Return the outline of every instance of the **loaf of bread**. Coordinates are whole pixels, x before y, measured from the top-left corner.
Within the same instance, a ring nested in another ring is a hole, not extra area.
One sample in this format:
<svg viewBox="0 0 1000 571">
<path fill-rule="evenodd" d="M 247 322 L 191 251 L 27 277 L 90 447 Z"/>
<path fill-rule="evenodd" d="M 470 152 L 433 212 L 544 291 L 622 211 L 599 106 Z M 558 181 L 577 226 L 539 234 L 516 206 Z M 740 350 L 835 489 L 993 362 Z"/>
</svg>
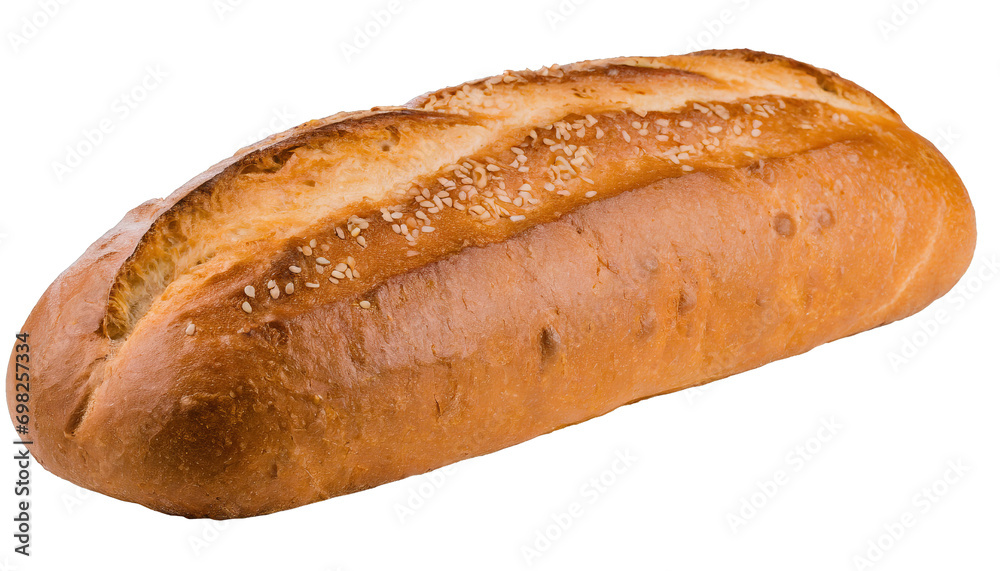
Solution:
<svg viewBox="0 0 1000 571">
<path fill-rule="evenodd" d="M 832 73 L 778 56 L 748 51 L 711 51 L 676 57 L 607 59 L 496 76 L 421 96 L 402 107 L 384 107 L 312 121 L 241 150 L 165 198 L 140 205 L 86 251 L 44 294 L 24 325 L 31 344 L 31 452 L 46 469 L 83 487 L 167 513 L 191 517 L 234 518 L 269 513 L 364 489 L 497 450 L 599 415 L 631 402 L 726 377 L 913 314 L 953 287 L 970 262 L 975 243 L 974 213 L 962 181 L 942 155 L 875 96 Z M 7 375 L 8 404 L 14 417 L 14 356 Z"/>
</svg>

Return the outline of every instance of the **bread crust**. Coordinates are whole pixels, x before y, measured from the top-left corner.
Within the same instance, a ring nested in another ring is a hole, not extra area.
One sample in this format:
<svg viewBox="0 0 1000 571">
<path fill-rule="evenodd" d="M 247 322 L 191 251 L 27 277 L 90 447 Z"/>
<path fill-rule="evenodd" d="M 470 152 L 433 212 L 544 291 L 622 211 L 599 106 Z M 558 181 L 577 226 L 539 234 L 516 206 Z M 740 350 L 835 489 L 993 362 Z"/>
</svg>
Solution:
<svg viewBox="0 0 1000 571">
<path fill-rule="evenodd" d="M 942 155 L 873 95 L 829 72 L 781 57 L 742 50 L 702 52 L 686 56 L 600 60 L 488 78 L 419 97 L 407 104 L 315 120 L 241 150 L 166 197 L 140 205 L 93 245 L 48 288 L 24 324 L 32 346 L 32 454 L 48 470 L 84 487 L 171 514 L 222 519 L 268 513 L 371 487 L 505 447 L 608 412 L 626 403 L 720 379 L 913 314 L 950 289 L 969 265 L 975 245 L 975 215 L 962 181 Z M 468 160 L 471 187 L 509 197 L 526 184 L 538 204 L 504 202 L 481 217 L 453 208 L 420 206 L 453 187 L 437 181 Z M 406 207 L 433 213 L 412 241 L 392 229 L 394 211 L 410 216 Z M 288 214 L 263 207 L 301 187 L 302 176 L 325 169 L 312 190 L 297 190 Z M 573 175 L 556 181 L 567 194 L 541 189 L 561 152 Z M 347 255 L 359 275 L 332 283 L 334 266 Z M 337 235 L 362 219 L 364 244 Z M 8 404 L 14 418 L 14 353 L 7 374 Z M 235 230 L 235 241 L 212 234 L 214 226 Z M 562 122 L 584 126 L 564 136 Z M 551 146 L 538 131 L 558 134 Z"/>
</svg>

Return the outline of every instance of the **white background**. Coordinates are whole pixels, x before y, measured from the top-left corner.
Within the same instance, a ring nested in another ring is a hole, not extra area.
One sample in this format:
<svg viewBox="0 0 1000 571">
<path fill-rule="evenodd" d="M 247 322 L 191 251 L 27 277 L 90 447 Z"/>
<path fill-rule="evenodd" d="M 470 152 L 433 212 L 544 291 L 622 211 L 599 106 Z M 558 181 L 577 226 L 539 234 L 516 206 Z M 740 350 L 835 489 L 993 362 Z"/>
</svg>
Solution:
<svg viewBox="0 0 1000 571">
<path fill-rule="evenodd" d="M 1000 12 L 995 2 L 864 0 L 812 3 L 793 0 L 460 2 L 399 0 L 401 9 L 350 59 L 343 49 L 389 0 L 345 2 L 186 1 L 156 2 L 65 2 L 52 17 L 43 15 L 47 0 L 5 0 L 0 11 L 2 205 L 0 209 L 0 330 L 9 343 L 45 287 L 130 208 L 152 197 L 162 197 L 237 148 L 276 130 L 332 113 L 406 102 L 417 94 L 504 71 L 602 57 L 683 53 L 706 47 L 745 47 L 778 53 L 838 72 L 881 96 L 915 130 L 936 141 L 962 175 L 977 209 L 979 237 L 976 259 L 957 290 L 916 316 L 699 389 L 651 399 L 591 421 L 446 470 L 274 515 L 221 523 L 172 517 L 86 491 L 33 466 L 31 558 L 13 554 L 14 461 L 0 461 L 4 569 L 507 569 L 528 567 L 525 547 L 537 550 L 529 566 L 539 569 L 998 569 L 1000 473 L 996 318 L 1000 303 L 996 167 L 1000 59 L 995 28 Z M 111 129 L 69 172 L 57 167 L 104 119 Z M 537 538 L 577 501 L 583 514 L 547 545 Z M 915 521 L 896 539 L 884 531 L 907 514 Z M 622 474 L 611 473 L 617 453 L 635 458 Z M 120 98 L 135 89 L 142 100 L 130 107 Z M 602 477 L 611 484 L 599 492 L 587 482 Z M 788 475 L 782 486 L 770 483 L 779 469 Z M 913 499 L 927 487 L 936 501 Z M 961 476 L 948 471 L 949 463 L 963 465 Z M 747 523 L 733 526 L 742 506 Z M 822 426 L 839 424 L 831 438 Z M 407 501 L 417 508 L 401 519 Z"/>
</svg>

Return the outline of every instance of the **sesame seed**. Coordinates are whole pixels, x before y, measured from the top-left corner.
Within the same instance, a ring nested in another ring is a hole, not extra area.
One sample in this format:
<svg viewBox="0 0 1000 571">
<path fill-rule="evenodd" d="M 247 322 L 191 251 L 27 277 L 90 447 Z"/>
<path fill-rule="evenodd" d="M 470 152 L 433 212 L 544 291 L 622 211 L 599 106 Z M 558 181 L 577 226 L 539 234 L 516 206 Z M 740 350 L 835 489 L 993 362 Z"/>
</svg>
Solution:
<svg viewBox="0 0 1000 571">
<path fill-rule="evenodd" d="M 686 120 L 681 120 L 679 124 L 680 126 L 685 128 L 689 128 L 693 126 L 693 122 Z"/>
<path fill-rule="evenodd" d="M 330 282 L 334 284 L 339 284 L 339 280 L 336 278 L 331 276 L 329 279 Z"/>
<path fill-rule="evenodd" d="M 273 299 L 277 299 L 280 295 L 280 289 L 276 286 L 270 289 L 270 294 Z"/>
<path fill-rule="evenodd" d="M 255 290 L 254 286 L 249 286 L 249 285 L 244 288 L 244 292 L 247 296 L 251 298 L 255 298 Z"/>
<path fill-rule="evenodd" d="M 249 302 L 245 301 L 244 301 L 242 305 L 242 309 L 247 313 L 252 313 L 252 308 Z"/>
<path fill-rule="evenodd" d="M 398 220 L 402 218 L 404 213 L 400 212 L 393 212 L 390 217 L 394 220 Z"/>
<path fill-rule="evenodd" d="M 339 270 L 335 270 L 331 272 L 331 274 L 334 278 L 342 279 L 346 278 L 346 276 L 343 271 Z"/>
<path fill-rule="evenodd" d="M 762 121 L 758 120 L 754 120 L 752 124 L 753 126 L 753 128 L 759 128 L 763 125 Z"/>
<path fill-rule="evenodd" d="M 309 256 L 311 256 L 313 252 L 311 247 L 305 245 L 302 249 L 303 254 L 308 257 Z"/>
<path fill-rule="evenodd" d="M 306 287 L 312 288 L 316 288 L 320 287 L 320 284 L 311 282 L 306 282 Z"/>
<path fill-rule="evenodd" d="M 335 266 L 335 270 L 341 272 L 345 271 L 348 267 L 346 263 L 340 263 Z"/>
<path fill-rule="evenodd" d="M 360 234 L 361 230 L 361 228 L 359 227 L 355 227 L 350 233 L 351 237 L 356 237 Z"/>
<path fill-rule="evenodd" d="M 490 165 L 487 165 L 486 169 L 491 172 L 496 172 L 502 170 L 497 166 L 493 164 L 488 164 Z"/>
<path fill-rule="evenodd" d="M 271 289 L 275 287 L 276 283 L 274 280 L 269 280 L 267 283 L 267 288 L 270 289 Z"/>
<path fill-rule="evenodd" d="M 753 112 L 753 109 L 750 104 L 746 103 L 743 104 L 743 109 L 745 113 L 749 114 Z"/>
<path fill-rule="evenodd" d="M 709 127 L 708 132 L 713 134 L 721 132 L 723 128 L 720 126 L 711 126 L 713 127 Z"/>
<path fill-rule="evenodd" d="M 414 250 L 409 250 L 405 253 L 407 257 L 411 257 L 419 255 L 419 252 Z"/>
<path fill-rule="evenodd" d="M 289 270 L 293 273 L 297 274 L 302 272 L 300 271 L 302 271 L 300 267 L 292 265 L 293 266 L 289 266 Z"/>
<path fill-rule="evenodd" d="M 348 256 L 346 260 L 347 265 L 352 269 L 356 266 L 355 260 L 352 256 Z"/>
<path fill-rule="evenodd" d="M 314 239 L 312 239 L 311 241 L 310 239 L 309 246 L 312 248 L 316 248 L 317 246 L 317 241 Z"/>
<path fill-rule="evenodd" d="M 187 335 L 192 336 L 194 335 L 196 331 L 196 327 L 193 323 L 189 323 L 185 331 Z"/>
<path fill-rule="evenodd" d="M 321 265 L 317 264 L 315 267 L 317 273 L 321 274 L 324 273 L 325 269 L 325 267 Z"/>
<path fill-rule="evenodd" d="M 285 287 L 285 294 L 290 295 L 294 293 L 294 285 L 292 282 L 288 282 Z"/>
<path fill-rule="evenodd" d="M 751 132 L 751 136 L 754 137 L 759 137 L 761 133 L 761 130 L 759 129 L 753 129 Z"/>
<path fill-rule="evenodd" d="M 523 215 L 515 215 L 510 217 L 511 222 L 518 222 L 526 219 L 524 218 L 527 218 Z"/>
<path fill-rule="evenodd" d="M 571 193 L 567 190 L 561 190 L 556 192 L 557 195 L 566 196 L 570 196 Z"/>
<path fill-rule="evenodd" d="M 430 226 L 422 226 L 420 230 L 425 233 L 433 232 L 434 231 L 434 227 Z"/>
<path fill-rule="evenodd" d="M 316 259 L 316 263 L 322 265 L 329 265 L 331 262 L 327 259 L 324 257 L 319 257 Z"/>
<path fill-rule="evenodd" d="M 587 192 L 586 192 L 584 196 L 587 198 L 591 198 L 597 195 L 597 192 L 592 190 Z"/>
<path fill-rule="evenodd" d="M 693 167 L 689 165 L 682 165 L 681 169 L 684 171 L 689 172 L 694 170 L 694 167 Z"/>
<path fill-rule="evenodd" d="M 625 131 L 622 131 L 622 135 L 624 140 L 628 143 L 632 142 L 631 141 L 631 138 L 629 134 Z"/>
<path fill-rule="evenodd" d="M 367 247 L 366 240 L 363 236 L 358 236 L 357 239 L 357 243 L 363 247 Z"/>
<path fill-rule="evenodd" d="M 521 149 L 517 147 L 511 147 L 511 151 L 516 154 L 519 155 L 523 155 L 524 153 L 525 152 Z"/>
<path fill-rule="evenodd" d="M 642 124 L 641 123 L 637 121 L 633 121 L 631 124 L 631 125 L 633 128 L 638 130 L 638 129 L 642 128 Z"/>
<path fill-rule="evenodd" d="M 733 127 L 733 130 L 736 135 L 741 135 L 742 133 L 742 129 L 740 125 L 736 123 Z"/>
<path fill-rule="evenodd" d="M 368 309 L 372 306 L 370 302 L 366 300 L 362 300 L 359 304 L 360 307 L 364 309 Z"/>
<path fill-rule="evenodd" d="M 596 130 L 596 139 L 601 139 L 604 135 L 604 131 L 600 128 L 598 127 Z"/>
<path fill-rule="evenodd" d="M 342 228 L 338 227 L 336 229 L 336 233 L 339 238 L 343 240 L 343 239 L 347 239 L 346 238 L 345 234 Z"/>
</svg>

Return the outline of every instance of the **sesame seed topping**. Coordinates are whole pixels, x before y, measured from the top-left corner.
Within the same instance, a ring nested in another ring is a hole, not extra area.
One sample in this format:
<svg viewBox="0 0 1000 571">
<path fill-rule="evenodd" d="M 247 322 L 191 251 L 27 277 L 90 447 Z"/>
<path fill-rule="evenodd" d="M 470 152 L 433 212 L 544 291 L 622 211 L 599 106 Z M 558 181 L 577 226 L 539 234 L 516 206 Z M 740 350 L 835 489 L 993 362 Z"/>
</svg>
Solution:
<svg viewBox="0 0 1000 571">
<path fill-rule="evenodd" d="M 591 198 L 597 195 L 597 192 L 592 190 L 587 192 L 586 192 L 584 196 L 587 198 Z"/>
<path fill-rule="evenodd" d="M 322 265 L 329 265 L 331 262 L 327 259 L 324 257 L 319 257 L 316 259 L 316 263 Z"/>
<path fill-rule="evenodd" d="M 335 266 L 335 270 L 341 272 L 345 271 L 348 267 L 347 264 L 343 263 L 339 263 Z"/>
<path fill-rule="evenodd" d="M 709 127 L 708 132 L 711 133 L 715 134 L 721 132 L 723 128 L 720 126 L 711 126 L 713 127 Z"/>
<path fill-rule="evenodd" d="M 187 335 L 192 336 L 194 335 L 196 331 L 196 327 L 194 323 L 189 323 L 187 326 L 185 331 Z"/>
<path fill-rule="evenodd" d="M 682 165 L 681 169 L 684 171 L 689 172 L 694 170 L 694 167 L 693 167 L 689 165 Z"/>
<path fill-rule="evenodd" d="M 313 252 L 311 247 L 305 245 L 302 249 L 303 254 L 308 257 L 309 256 L 311 256 Z"/>
<path fill-rule="evenodd" d="M 754 137 L 759 137 L 761 133 L 761 130 L 759 129 L 753 129 L 751 132 L 751 136 Z"/>
<path fill-rule="evenodd" d="M 294 285 L 292 282 L 288 282 L 285 287 L 285 294 L 290 295 L 294 293 Z"/>
<path fill-rule="evenodd" d="M 252 313 L 252 308 L 249 302 L 245 301 L 244 301 L 242 305 L 242 309 L 247 313 Z"/>
<path fill-rule="evenodd" d="M 631 138 L 627 131 L 622 131 L 622 135 L 624 140 L 628 143 L 632 142 L 631 141 Z"/>
<path fill-rule="evenodd" d="M 317 243 L 316 239 L 312 239 L 311 241 L 310 239 L 309 245 L 311 248 L 315 248 L 317 247 Z"/>
<path fill-rule="evenodd" d="M 372 306 L 370 302 L 366 300 L 362 300 L 359 304 L 360 307 L 364 309 L 368 309 Z"/>
<path fill-rule="evenodd" d="M 280 295 L 280 289 L 276 286 L 270 289 L 270 294 L 273 299 L 277 299 Z"/>
<path fill-rule="evenodd" d="M 356 264 L 355 260 L 352 256 L 348 256 L 346 262 L 348 266 L 352 269 L 354 268 Z"/>
<path fill-rule="evenodd" d="M 270 289 L 271 289 L 275 287 L 276 283 L 274 280 L 269 280 L 267 283 L 267 288 Z"/>
<path fill-rule="evenodd" d="M 310 288 L 319 288 L 320 286 L 320 284 L 312 282 L 306 282 L 305 285 Z"/>
<path fill-rule="evenodd" d="M 249 286 L 249 285 L 244 288 L 244 292 L 247 296 L 251 298 L 255 298 L 255 294 L 256 294 L 254 286 Z"/>
<path fill-rule="evenodd" d="M 679 124 L 680 126 L 685 128 L 689 128 L 693 126 L 693 122 L 686 120 L 681 120 Z"/>
<path fill-rule="evenodd" d="M 300 267 L 292 265 L 293 266 L 289 266 L 289 270 L 293 273 L 297 274 L 302 272 L 300 271 L 302 271 Z"/>
<path fill-rule="evenodd" d="M 367 247 L 366 240 L 363 236 L 358 236 L 357 239 L 357 243 L 363 247 Z"/>
<path fill-rule="evenodd" d="M 518 222 L 526 219 L 524 218 L 527 218 L 523 215 L 515 215 L 510 217 L 511 222 Z"/>
</svg>

